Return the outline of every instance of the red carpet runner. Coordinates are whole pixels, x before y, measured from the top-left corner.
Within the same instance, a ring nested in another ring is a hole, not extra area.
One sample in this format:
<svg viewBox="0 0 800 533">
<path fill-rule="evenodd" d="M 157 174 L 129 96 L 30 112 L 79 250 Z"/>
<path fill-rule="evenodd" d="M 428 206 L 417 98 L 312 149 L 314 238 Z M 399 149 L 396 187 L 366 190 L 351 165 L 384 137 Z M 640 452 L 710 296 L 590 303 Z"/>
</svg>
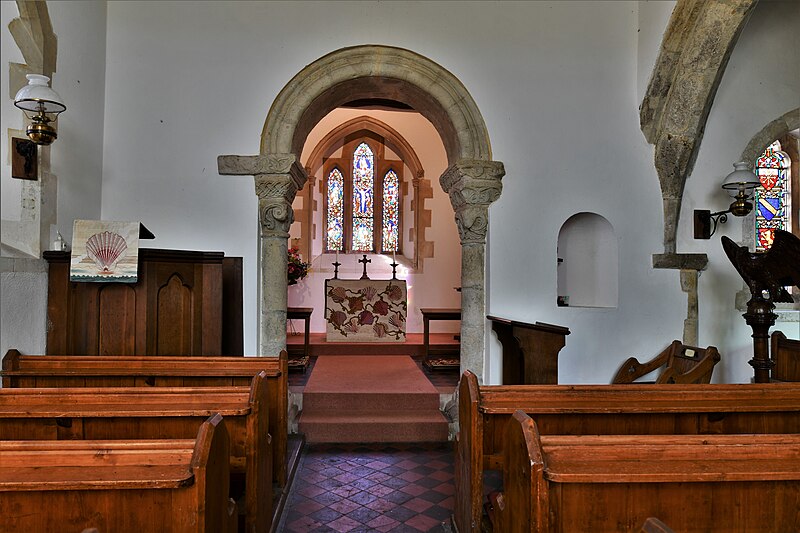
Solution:
<svg viewBox="0 0 800 533">
<path fill-rule="evenodd" d="M 318 358 L 303 393 L 303 409 L 299 422 L 299 429 L 310 443 L 439 442 L 447 440 L 448 426 L 446 419 L 439 410 L 439 393 L 409 356 L 325 356 Z"/>
</svg>

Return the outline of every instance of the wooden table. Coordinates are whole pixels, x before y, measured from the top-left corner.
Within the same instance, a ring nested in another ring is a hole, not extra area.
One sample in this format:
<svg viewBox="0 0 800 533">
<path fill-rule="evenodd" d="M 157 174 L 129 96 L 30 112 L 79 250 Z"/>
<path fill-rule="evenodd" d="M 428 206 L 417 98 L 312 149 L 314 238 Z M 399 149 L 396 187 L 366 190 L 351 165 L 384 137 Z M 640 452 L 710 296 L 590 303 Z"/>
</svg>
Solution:
<svg viewBox="0 0 800 533">
<path fill-rule="evenodd" d="M 429 358 L 430 354 L 430 333 L 429 322 L 432 320 L 461 320 L 461 309 L 457 308 L 419 308 L 423 318 L 423 327 L 424 359 L 426 362 Z"/>
<path fill-rule="evenodd" d="M 298 358 L 294 357 L 289 345 L 287 343 L 287 351 L 289 354 L 289 367 L 301 367 L 304 373 L 308 364 L 310 337 L 310 320 L 313 310 L 311 307 L 289 307 L 287 310 L 287 320 L 300 319 L 304 319 L 304 342 L 302 355 Z"/>
</svg>

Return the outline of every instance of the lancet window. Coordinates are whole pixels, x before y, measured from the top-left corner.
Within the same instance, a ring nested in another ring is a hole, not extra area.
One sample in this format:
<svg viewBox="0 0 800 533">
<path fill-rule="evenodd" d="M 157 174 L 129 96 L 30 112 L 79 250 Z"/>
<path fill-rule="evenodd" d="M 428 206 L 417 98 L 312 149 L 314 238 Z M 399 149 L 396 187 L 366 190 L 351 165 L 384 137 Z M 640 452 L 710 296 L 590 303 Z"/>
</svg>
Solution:
<svg viewBox="0 0 800 533">
<path fill-rule="evenodd" d="M 786 152 L 782 150 L 781 143 L 775 140 L 756 161 L 756 173 L 761 184 L 755 191 L 755 250 L 761 252 L 767 250 L 771 247 L 776 229 L 792 231 L 791 217 L 791 160 Z"/>
<path fill-rule="evenodd" d="M 361 139 L 345 144 L 342 158 L 330 158 L 325 161 L 326 191 L 325 219 L 326 223 L 325 252 L 387 253 L 392 252 L 401 253 L 402 209 L 401 185 L 403 162 L 384 159 L 385 146 L 374 139 Z"/>
</svg>

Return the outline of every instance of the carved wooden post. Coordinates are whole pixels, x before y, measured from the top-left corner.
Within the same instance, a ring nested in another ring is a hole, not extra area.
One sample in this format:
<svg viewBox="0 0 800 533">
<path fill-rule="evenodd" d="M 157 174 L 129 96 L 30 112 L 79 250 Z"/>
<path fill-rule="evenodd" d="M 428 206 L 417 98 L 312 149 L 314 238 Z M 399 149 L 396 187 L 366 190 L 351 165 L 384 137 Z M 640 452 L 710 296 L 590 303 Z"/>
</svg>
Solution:
<svg viewBox="0 0 800 533">
<path fill-rule="evenodd" d="M 244 175 L 253 175 L 255 179 L 255 192 L 259 199 L 259 219 L 260 225 L 259 248 L 259 264 L 260 281 L 258 307 L 258 355 L 276 356 L 286 347 L 287 261 L 289 228 L 294 220 L 292 202 L 307 180 L 306 174 L 294 154 L 272 154 L 257 156 L 218 156 L 219 174 Z"/>
<path fill-rule="evenodd" d="M 772 302 L 761 297 L 756 298 L 755 294 L 748 303 L 747 311 L 743 316 L 753 331 L 752 335 L 754 351 L 753 358 L 747 363 L 754 368 L 754 383 L 769 383 L 771 370 L 774 364 L 769 355 L 769 330 L 775 323 L 777 316 L 773 311 L 775 306 Z"/>
<path fill-rule="evenodd" d="M 485 290 L 485 256 L 486 236 L 488 228 L 488 206 L 500 196 L 502 189 L 501 180 L 505 173 L 503 164 L 499 162 L 478 160 L 461 160 L 447 168 L 440 178 L 440 184 L 449 195 L 454 211 L 462 247 L 462 279 L 461 302 L 462 309 L 460 369 L 462 373 L 468 369 L 475 373 L 482 383 L 484 376 L 484 358 L 486 331 Z"/>
</svg>

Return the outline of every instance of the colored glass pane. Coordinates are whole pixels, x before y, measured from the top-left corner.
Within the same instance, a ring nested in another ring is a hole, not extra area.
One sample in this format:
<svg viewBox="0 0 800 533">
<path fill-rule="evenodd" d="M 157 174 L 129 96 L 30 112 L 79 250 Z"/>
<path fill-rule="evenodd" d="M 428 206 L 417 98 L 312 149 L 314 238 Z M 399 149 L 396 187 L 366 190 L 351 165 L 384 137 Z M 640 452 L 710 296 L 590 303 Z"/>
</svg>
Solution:
<svg viewBox="0 0 800 533">
<path fill-rule="evenodd" d="M 335 168 L 329 174 L 327 182 L 327 249 L 331 251 L 342 251 L 344 242 L 344 177 L 339 169 Z"/>
<path fill-rule="evenodd" d="M 354 150 L 353 162 L 352 197 L 353 219 L 352 250 L 357 251 L 372 251 L 374 245 L 373 228 L 374 206 L 374 154 L 367 143 L 362 143 Z"/>
<path fill-rule="evenodd" d="M 392 169 L 386 173 L 383 179 L 383 188 L 382 207 L 383 211 L 382 230 L 382 246 L 384 252 L 395 251 L 399 250 L 398 242 L 399 240 L 399 179 L 396 173 Z"/>
<path fill-rule="evenodd" d="M 790 194 L 788 180 L 788 173 L 791 163 L 786 153 L 782 151 L 780 143 L 775 140 L 756 161 L 756 173 L 761 184 L 755 189 L 755 219 L 756 251 L 761 252 L 768 250 L 772 244 L 775 229 L 787 229 L 789 225 L 789 210 Z"/>
</svg>

